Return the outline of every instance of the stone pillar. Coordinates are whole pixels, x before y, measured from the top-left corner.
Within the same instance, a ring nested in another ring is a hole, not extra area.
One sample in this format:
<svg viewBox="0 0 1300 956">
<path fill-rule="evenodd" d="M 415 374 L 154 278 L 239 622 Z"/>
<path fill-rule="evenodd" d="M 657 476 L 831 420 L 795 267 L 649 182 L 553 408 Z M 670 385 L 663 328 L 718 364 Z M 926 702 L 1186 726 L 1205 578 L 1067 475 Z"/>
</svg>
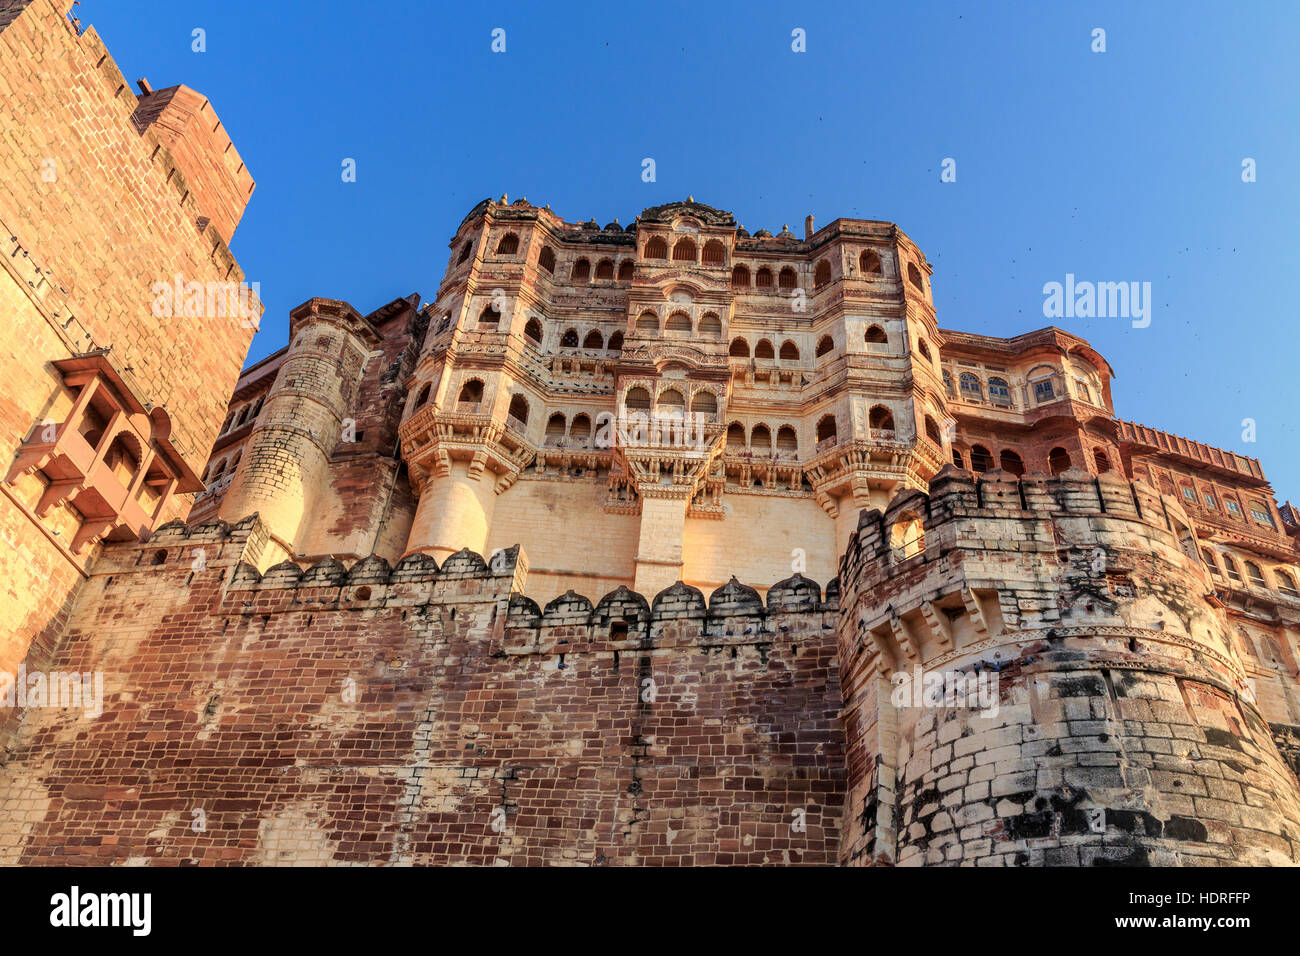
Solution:
<svg viewBox="0 0 1300 956">
<path fill-rule="evenodd" d="M 639 488 L 642 500 L 642 509 L 635 575 L 634 589 L 649 599 L 681 578 L 683 567 L 683 549 L 686 513 L 689 505 L 691 490 L 688 486 L 662 486 L 650 485 Z"/>
<path fill-rule="evenodd" d="M 417 510 L 407 542 L 407 553 L 420 551 L 432 554 L 440 563 L 447 557 L 465 547 L 486 557 L 485 548 L 496 500 L 496 478 L 490 471 L 484 470 L 471 477 L 469 461 L 451 460 L 448 475 L 430 477 L 419 495 Z"/>
</svg>

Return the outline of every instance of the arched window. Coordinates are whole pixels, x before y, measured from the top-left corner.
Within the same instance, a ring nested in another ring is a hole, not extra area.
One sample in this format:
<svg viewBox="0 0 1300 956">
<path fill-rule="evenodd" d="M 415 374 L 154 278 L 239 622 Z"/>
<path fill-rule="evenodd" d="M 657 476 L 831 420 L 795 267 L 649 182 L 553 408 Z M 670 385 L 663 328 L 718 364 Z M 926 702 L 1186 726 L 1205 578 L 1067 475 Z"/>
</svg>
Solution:
<svg viewBox="0 0 1300 956">
<path fill-rule="evenodd" d="M 915 512 L 905 511 L 898 515 L 891 528 L 890 541 L 892 552 L 896 559 L 906 559 L 922 552 L 925 546 L 923 524 L 920 518 Z"/>
<path fill-rule="evenodd" d="M 815 357 L 819 357 L 831 353 L 834 349 L 834 339 L 829 335 L 823 335 L 818 342 L 815 351 Z"/>
<path fill-rule="evenodd" d="M 658 332 L 659 328 L 659 320 L 657 315 L 651 311 L 645 311 L 639 315 L 636 321 L 635 330 L 640 331 Z"/>
<path fill-rule="evenodd" d="M 909 263 L 907 269 L 908 279 L 911 284 L 920 291 L 924 291 L 923 281 L 920 271 L 914 263 Z"/>
<path fill-rule="evenodd" d="M 1040 403 L 1054 400 L 1056 396 L 1056 390 L 1054 385 L 1055 371 L 1051 366 L 1039 366 L 1029 372 L 1028 379 L 1031 392 L 1036 402 Z"/>
<path fill-rule="evenodd" d="M 1224 568 L 1226 575 L 1230 580 L 1240 584 L 1242 579 L 1240 573 L 1237 563 L 1234 557 L 1228 554 L 1224 554 L 1223 558 Z"/>
<path fill-rule="evenodd" d="M 870 409 L 868 417 L 869 426 L 873 431 L 894 431 L 895 425 L 892 413 L 888 408 L 882 405 L 876 405 Z"/>
<path fill-rule="evenodd" d="M 505 234 L 499 241 L 496 251 L 498 255 L 513 255 L 517 254 L 519 245 L 519 238 L 514 232 Z"/>
<path fill-rule="evenodd" d="M 607 259 L 603 259 L 598 262 L 595 277 L 598 280 L 613 280 L 614 276 L 614 264 L 612 260 Z"/>
<path fill-rule="evenodd" d="M 699 336 L 716 337 L 722 336 L 722 328 L 720 319 L 715 313 L 705 313 L 701 318 L 699 324 Z"/>
<path fill-rule="evenodd" d="M 970 401 L 980 402 L 983 398 L 982 387 L 980 381 L 977 376 L 972 373 L 964 372 L 959 375 L 959 387 L 963 398 Z"/>
<path fill-rule="evenodd" d="M 694 262 L 697 257 L 697 249 L 695 241 L 688 237 L 683 237 L 674 244 L 672 257 L 673 261 L 685 261 Z"/>
<path fill-rule="evenodd" d="M 738 422 L 733 422 L 728 426 L 727 433 L 727 447 L 733 451 L 738 453 L 744 451 L 746 447 L 745 428 Z"/>
<path fill-rule="evenodd" d="M 623 347 L 623 332 L 617 331 L 611 335 L 606 347 L 612 351 L 621 351 Z"/>
<path fill-rule="evenodd" d="M 970 453 L 972 470 L 979 473 L 983 473 L 991 470 L 993 461 L 990 451 L 984 446 L 977 444 L 971 447 Z"/>
<path fill-rule="evenodd" d="M 834 415 L 826 415 L 819 420 L 817 426 L 817 438 L 819 445 L 823 442 L 828 442 L 833 445 L 837 437 L 837 423 Z"/>
<path fill-rule="evenodd" d="M 731 341 L 728 354 L 732 357 L 749 357 L 749 346 L 745 339 L 737 337 Z"/>
<path fill-rule="evenodd" d="M 544 269 L 549 273 L 554 274 L 556 263 L 556 259 L 554 251 L 550 246 L 543 246 L 539 254 L 538 261 L 539 266 Z"/>
<path fill-rule="evenodd" d="M 792 267 L 787 266 L 781 269 L 778 278 L 778 287 L 784 289 L 792 289 L 797 287 L 797 277 L 795 271 Z"/>
<path fill-rule="evenodd" d="M 1251 584 L 1263 588 L 1267 587 L 1267 583 L 1260 567 L 1257 563 L 1247 560 L 1245 564 L 1248 578 Z"/>
<path fill-rule="evenodd" d="M 414 408 L 419 408 L 424 406 L 428 402 L 431 391 L 431 384 L 426 384 L 419 392 L 415 403 Z"/>
<path fill-rule="evenodd" d="M 988 380 L 989 398 L 994 405 L 1002 407 L 1011 407 L 1012 401 L 1009 386 L 1005 379 L 998 377 L 993 377 Z"/>
<path fill-rule="evenodd" d="M 780 359 L 784 361 L 797 361 L 800 356 L 799 350 L 793 341 L 787 340 L 782 343 L 779 355 Z"/>
<path fill-rule="evenodd" d="M 235 419 L 235 412 L 232 411 L 228 414 L 220 432 L 223 434 L 231 429 Z"/>
<path fill-rule="evenodd" d="M 1271 527 L 1275 526 L 1269 507 L 1264 502 L 1256 500 L 1251 503 L 1251 514 L 1253 519 L 1258 523 Z"/>
<path fill-rule="evenodd" d="M 755 276 L 755 286 L 759 288 L 771 288 L 773 285 L 773 274 L 770 268 L 765 266 L 759 268 Z"/>
<path fill-rule="evenodd" d="M 1001 470 L 1008 472 L 1017 476 L 1022 476 L 1025 471 L 1024 463 L 1020 455 L 1016 452 L 1012 450 L 1003 450 L 1000 455 L 999 464 Z"/>
<path fill-rule="evenodd" d="M 618 281 L 631 281 L 634 276 L 634 262 L 630 259 L 625 259 L 619 264 L 618 273 Z"/>
<path fill-rule="evenodd" d="M 767 456 L 771 454 L 772 446 L 771 433 L 767 426 L 759 424 L 753 428 L 750 438 L 750 448 L 756 455 Z"/>
<path fill-rule="evenodd" d="M 488 330 L 495 330 L 499 327 L 500 313 L 493 306 L 489 305 L 482 310 L 478 322 L 478 327 Z"/>
<path fill-rule="evenodd" d="M 830 262 L 826 259 L 822 259 L 816 264 L 814 272 L 814 287 L 819 288 L 827 284 L 831 281 L 831 269 Z"/>
<path fill-rule="evenodd" d="M 266 396 L 264 395 L 257 400 L 249 419 L 256 419 L 260 413 L 266 398 Z"/>
<path fill-rule="evenodd" d="M 542 337 L 542 328 L 540 322 L 535 318 L 530 318 L 527 322 L 524 329 L 524 335 L 535 344 L 540 344 Z"/>
<path fill-rule="evenodd" d="M 1111 471 L 1111 465 L 1108 457 L 1104 451 L 1097 448 L 1094 452 L 1094 458 L 1096 470 L 1098 474 L 1103 474 Z"/>
<path fill-rule="evenodd" d="M 528 420 L 529 412 L 529 404 L 523 395 L 514 395 L 511 400 L 509 407 L 509 416 L 517 421 L 522 425 L 526 425 Z"/>
<path fill-rule="evenodd" d="M 1055 476 L 1060 474 L 1071 467 L 1071 459 L 1067 451 L 1063 447 L 1057 446 L 1050 451 L 1048 459 L 1049 471 L 1051 475 Z"/>
<path fill-rule="evenodd" d="M 563 334 L 559 344 L 561 348 L 577 348 L 579 344 L 578 334 L 576 329 L 569 328 Z"/>
<path fill-rule="evenodd" d="M 732 286 L 738 288 L 748 288 L 750 285 L 750 270 L 744 265 L 738 265 L 733 268 L 732 275 Z"/>
<path fill-rule="evenodd" d="M 885 344 L 888 340 L 887 336 L 883 328 L 879 325 L 872 324 L 867 330 L 865 334 L 865 341 L 869 344 Z"/>
<path fill-rule="evenodd" d="M 798 443 L 797 434 L 794 428 L 786 424 L 778 429 L 776 445 L 778 452 L 792 457 L 797 456 L 798 450 Z"/>
<path fill-rule="evenodd" d="M 952 450 L 952 460 L 955 467 L 965 470 L 962 454 L 958 449 L 954 448 Z"/>
<path fill-rule="evenodd" d="M 580 258 L 575 262 L 572 270 L 571 277 L 574 281 L 587 281 L 590 274 L 590 262 L 585 258 Z"/>
<path fill-rule="evenodd" d="M 694 395 L 691 402 L 691 412 L 707 415 L 716 415 L 718 408 L 716 396 L 712 392 L 705 390 L 701 390 Z"/>
<path fill-rule="evenodd" d="M 1213 574 L 1221 577 L 1222 573 L 1212 551 L 1208 548 L 1202 547 L 1200 553 L 1203 561 Z"/>
<path fill-rule="evenodd" d="M 761 339 L 755 347 L 754 354 L 755 358 L 768 359 L 773 359 L 775 355 L 773 344 L 768 339 Z"/>
<path fill-rule="evenodd" d="M 250 410 L 250 406 L 245 405 L 241 410 L 236 421 L 236 427 L 242 426 L 247 420 Z"/>
<path fill-rule="evenodd" d="M 868 249 L 863 251 L 860 255 L 859 260 L 859 266 L 860 270 L 864 275 L 873 276 L 879 276 L 883 274 L 882 265 L 880 256 L 876 251 Z"/>
<path fill-rule="evenodd" d="M 666 325 L 666 331 L 670 333 L 686 334 L 689 335 L 692 331 L 692 326 L 690 317 L 685 312 L 673 312 L 668 318 Z"/>
<path fill-rule="evenodd" d="M 604 348 L 604 342 L 603 337 L 599 330 L 592 329 L 585 337 L 583 341 L 583 349 L 600 350 Z"/>
<path fill-rule="evenodd" d="M 929 362 L 933 364 L 933 359 L 930 348 L 927 341 L 923 338 L 918 339 L 918 349 L 921 355 Z"/>
<path fill-rule="evenodd" d="M 476 407 L 482 401 L 484 389 L 484 385 L 482 381 L 476 379 L 472 379 L 465 382 L 460 391 L 458 398 L 458 405 L 463 403 L 472 404 Z"/>
<path fill-rule="evenodd" d="M 648 410 L 650 407 L 650 395 L 646 388 L 639 386 L 635 386 L 627 391 L 624 404 L 626 409 L 639 410 Z"/>
<path fill-rule="evenodd" d="M 462 264 L 470 257 L 472 249 L 472 243 L 467 240 L 462 248 L 458 261 L 458 264 Z"/>
<path fill-rule="evenodd" d="M 1287 596 L 1295 598 L 1300 597 L 1300 592 L 1297 591 L 1296 583 L 1291 573 L 1280 568 L 1274 568 L 1273 571 L 1278 584 L 1278 590 Z"/>
<path fill-rule="evenodd" d="M 943 443 L 939 427 L 935 421 L 931 416 L 926 415 L 924 419 L 924 427 L 926 435 L 930 440 L 941 447 Z"/>
<path fill-rule="evenodd" d="M 668 388 L 659 394 L 656 404 L 657 410 L 665 413 L 679 415 L 685 412 L 685 399 L 681 391 L 674 388 Z"/>
<path fill-rule="evenodd" d="M 646 244 L 644 250 L 644 255 L 646 259 L 660 260 L 667 260 L 667 243 L 665 238 L 661 236 L 656 236 L 649 239 Z"/>
<path fill-rule="evenodd" d="M 559 446 L 563 444 L 567 429 L 566 417 L 561 413 L 555 412 L 548 419 L 544 436 L 544 444 L 548 446 Z"/>
<path fill-rule="evenodd" d="M 723 245 L 718 239 L 714 239 L 707 242 L 703 249 L 702 260 L 705 265 L 722 265 L 725 260 L 725 250 Z"/>
<path fill-rule="evenodd" d="M 591 421 L 588 415 L 584 413 L 580 413 L 574 418 L 570 428 L 570 434 L 571 444 L 576 447 L 583 448 L 589 447 L 591 435 Z"/>
</svg>

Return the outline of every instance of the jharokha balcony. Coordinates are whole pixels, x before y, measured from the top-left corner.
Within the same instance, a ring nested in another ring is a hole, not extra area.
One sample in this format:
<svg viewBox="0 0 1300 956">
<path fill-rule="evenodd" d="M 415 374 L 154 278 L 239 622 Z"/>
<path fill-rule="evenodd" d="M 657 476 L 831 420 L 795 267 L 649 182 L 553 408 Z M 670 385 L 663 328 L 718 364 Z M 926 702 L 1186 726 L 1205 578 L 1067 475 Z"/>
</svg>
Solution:
<svg viewBox="0 0 1300 956">
<path fill-rule="evenodd" d="M 76 555 L 100 540 L 124 540 L 144 538 L 155 527 L 173 494 L 203 491 L 203 483 L 169 442 L 170 420 L 164 408 L 143 406 L 108 362 L 106 352 L 100 351 L 51 363 L 63 376 L 63 385 L 75 393 L 72 409 L 63 421 L 37 423 L 28 441 L 21 445 L 4 481 L 12 486 L 22 474 L 39 475 L 45 487 L 32 511 L 37 519 L 45 519 L 55 507 L 65 503 L 73 508 L 81 521 L 69 548 Z"/>
</svg>

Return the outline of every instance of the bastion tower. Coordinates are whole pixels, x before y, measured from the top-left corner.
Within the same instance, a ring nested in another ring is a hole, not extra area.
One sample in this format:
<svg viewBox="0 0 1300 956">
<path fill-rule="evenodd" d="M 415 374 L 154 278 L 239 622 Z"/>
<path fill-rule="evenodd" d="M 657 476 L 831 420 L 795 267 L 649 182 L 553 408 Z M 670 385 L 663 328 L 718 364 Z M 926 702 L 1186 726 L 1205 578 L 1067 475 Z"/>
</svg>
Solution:
<svg viewBox="0 0 1300 956">
<path fill-rule="evenodd" d="M 1291 865 L 1300 861 L 1300 787 L 1274 743 L 1269 711 L 1250 672 L 1252 654 L 1237 637 L 1196 548 L 1193 522 L 1175 498 L 1110 473 L 1095 478 L 1074 467 L 1051 479 L 993 471 L 977 476 L 948 466 L 923 492 L 901 493 L 885 511 L 865 513 L 843 559 L 839 647 L 849 774 L 840 857 L 845 863 L 1053 865 Z M 1293 682 L 1276 682 L 1269 692 L 1293 693 Z M 938 677 L 928 698 L 923 675 Z"/>
</svg>

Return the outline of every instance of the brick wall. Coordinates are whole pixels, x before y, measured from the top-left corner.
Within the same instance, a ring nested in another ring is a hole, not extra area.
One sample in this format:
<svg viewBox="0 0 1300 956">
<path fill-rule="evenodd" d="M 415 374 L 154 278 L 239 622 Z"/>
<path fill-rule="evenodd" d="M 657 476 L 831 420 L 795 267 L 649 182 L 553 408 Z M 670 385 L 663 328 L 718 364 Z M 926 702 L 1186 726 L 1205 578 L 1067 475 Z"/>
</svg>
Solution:
<svg viewBox="0 0 1300 956">
<path fill-rule="evenodd" d="M 18 745 L 0 773 L 0 862 L 325 863 L 827 864 L 835 860 L 844 770 L 834 638 L 835 598 L 802 578 L 770 590 L 766 602 L 734 583 L 711 598 L 682 585 L 654 600 L 620 589 L 596 604 L 572 594 L 542 609 L 516 592 L 526 579 L 526 562 L 513 550 L 492 571 L 468 551 L 448 559 L 440 569 L 426 555 L 413 555 L 391 571 L 383 560 L 271 568 L 261 579 L 252 568 L 266 544 L 266 528 L 253 518 L 236 526 L 168 527 L 146 545 L 114 546 L 101 560 L 55 667 L 105 673 L 105 714 L 97 719 L 54 709 L 29 709 Z M 205 815 L 205 831 L 195 832 L 196 809 Z M 194 571 L 197 551 L 203 551 L 207 570 Z"/>
</svg>

